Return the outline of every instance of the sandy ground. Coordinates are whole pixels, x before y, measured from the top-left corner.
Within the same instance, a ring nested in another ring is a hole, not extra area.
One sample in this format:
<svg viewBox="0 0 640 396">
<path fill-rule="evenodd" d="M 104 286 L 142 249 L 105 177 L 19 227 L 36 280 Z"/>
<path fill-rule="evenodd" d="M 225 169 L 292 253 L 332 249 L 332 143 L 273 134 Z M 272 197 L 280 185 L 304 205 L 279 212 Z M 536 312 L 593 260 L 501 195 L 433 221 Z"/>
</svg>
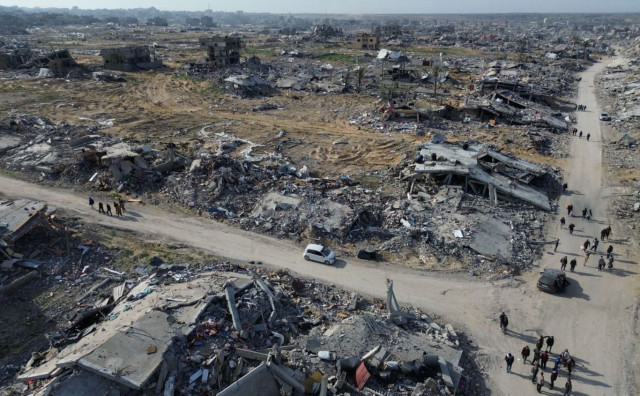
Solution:
<svg viewBox="0 0 640 396">
<path fill-rule="evenodd" d="M 477 359 L 484 372 L 491 395 L 523 395 L 537 393 L 529 380 L 530 365 L 517 360 L 512 374 L 505 373 L 503 357 L 508 351 L 517 356 L 525 343 L 532 348 L 538 334 L 555 336 L 554 354 L 568 348 L 578 363 L 573 378 L 575 395 L 637 395 L 637 359 L 633 345 L 638 336 L 635 325 L 638 309 L 635 260 L 622 233 L 613 225 L 614 251 L 619 254 L 614 272 L 598 272 L 596 268 L 597 257 L 592 257 L 587 266 L 583 266 L 579 247 L 586 238 L 596 236 L 607 223 L 601 176 L 601 134 L 593 82 L 594 76 L 606 66 L 600 63 L 582 74 L 578 102 L 587 105 L 589 111 L 577 113 L 579 129 L 591 133 L 591 141 L 576 138 L 572 143 L 566 174 L 571 192 L 560 200 L 561 209 L 570 201 L 578 211 L 586 206 L 593 210 L 594 220 L 587 222 L 579 218 L 570 219 L 576 224 L 576 232 L 572 236 L 557 223 L 551 227 L 548 239 L 560 237 L 559 252 L 548 251 L 540 262 L 540 267 L 559 267 L 561 256 L 580 256 L 577 271 L 568 277 L 572 283 L 565 295 L 552 295 L 539 292 L 534 285 L 538 274 L 527 274 L 519 278 L 490 282 L 463 275 L 451 276 L 414 271 L 390 264 L 377 265 L 347 257 L 330 267 L 303 261 L 302 247 L 288 241 L 283 241 L 239 230 L 201 218 L 190 218 L 163 212 L 155 207 L 130 204 L 126 217 L 120 219 L 103 216 L 88 208 L 85 194 L 72 191 L 46 188 L 0 175 L 0 189 L 6 196 L 35 198 L 48 201 L 50 205 L 64 208 L 88 223 L 97 223 L 110 227 L 139 231 L 147 239 L 178 241 L 229 259 L 242 261 L 259 260 L 266 264 L 287 268 L 298 273 L 376 297 L 383 297 L 385 293 L 385 278 L 393 278 L 398 300 L 437 314 L 466 331 L 479 349 Z M 497 319 L 500 311 L 505 311 L 510 317 L 510 332 L 506 335 L 500 334 Z M 544 394 L 560 394 L 567 372 L 562 370 L 554 390 L 544 389 Z M 600 250 L 606 249 L 607 244 L 601 244 Z M 546 369 L 546 379 L 550 374 L 550 368 Z"/>
</svg>

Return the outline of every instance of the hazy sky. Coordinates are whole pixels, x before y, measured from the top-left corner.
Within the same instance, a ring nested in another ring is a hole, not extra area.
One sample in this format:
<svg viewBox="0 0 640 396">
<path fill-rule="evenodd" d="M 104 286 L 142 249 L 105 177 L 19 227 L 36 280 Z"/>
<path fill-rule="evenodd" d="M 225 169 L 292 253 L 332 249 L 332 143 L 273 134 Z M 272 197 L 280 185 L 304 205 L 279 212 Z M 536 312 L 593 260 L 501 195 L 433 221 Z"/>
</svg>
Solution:
<svg viewBox="0 0 640 396">
<path fill-rule="evenodd" d="M 108 0 L 0 0 L 0 5 L 6 6 L 41 7 L 69 7 L 77 6 L 83 9 L 106 8 L 142 8 L 155 7 L 161 10 L 181 10 L 196 11 L 210 8 L 215 11 L 232 11 L 286 13 L 349 13 L 358 14 L 369 13 L 500 13 L 531 12 L 535 13 L 572 12 L 596 13 L 605 12 L 640 12 L 640 0 L 538 0 L 534 1 L 516 0 L 409 0 L 400 1 L 382 0 L 222 0 Z"/>
</svg>

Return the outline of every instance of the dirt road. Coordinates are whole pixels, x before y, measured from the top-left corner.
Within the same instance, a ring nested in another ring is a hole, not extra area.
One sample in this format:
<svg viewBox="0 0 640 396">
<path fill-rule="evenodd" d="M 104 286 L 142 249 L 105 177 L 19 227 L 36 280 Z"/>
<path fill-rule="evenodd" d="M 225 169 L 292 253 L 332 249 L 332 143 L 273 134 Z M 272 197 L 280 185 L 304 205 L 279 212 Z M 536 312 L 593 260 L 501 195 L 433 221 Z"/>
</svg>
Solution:
<svg viewBox="0 0 640 396">
<path fill-rule="evenodd" d="M 385 278 L 393 279 L 399 300 L 438 314 L 467 331 L 478 348 L 478 358 L 492 395 L 535 394 L 535 389 L 528 378 L 530 366 L 517 361 L 511 374 L 505 374 L 503 357 L 507 351 L 517 356 L 525 343 L 532 347 L 538 334 L 555 335 L 554 353 L 567 348 L 576 358 L 578 367 L 573 377 L 575 394 L 588 395 L 635 394 L 635 377 L 630 364 L 636 354 L 626 342 L 637 338 L 633 324 L 637 310 L 634 285 L 634 259 L 619 257 L 614 273 L 599 272 L 594 268 L 598 257 L 592 257 L 586 268 L 581 257 L 577 272 L 570 274 L 571 285 L 566 295 L 551 295 L 538 292 L 535 287 L 536 274 L 529 274 L 517 279 L 489 282 L 478 280 L 464 275 L 446 276 L 408 270 L 393 266 L 373 266 L 352 258 L 338 262 L 334 268 L 303 261 L 301 247 L 289 242 L 241 231 L 215 222 L 165 213 L 153 207 L 129 205 L 127 217 L 121 219 L 102 216 L 88 207 L 86 195 L 72 191 L 47 188 L 0 176 L 0 191 L 9 196 L 39 199 L 74 212 L 86 222 L 137 231 L 149 238 L 175 241 L 208 251 L 215 255 L 242 261 L 257 260 L 369 295 L 383 297 L 385 293 Z M 585 207 L 591 208 L 595 219 L 590 222 L 577 218 L 570 219 L 576 224 L 576 232 L 571 237 L 566 230 L 553 226 L 550 237 L 559 236 L 560 246 L 557 253 L 546 253 L 540 265 L 558 267 L 561 256 L 580 255 L 580 246 L 587 237 L 599 236 L 599 230 L 607 225 L 601 194 L 600 130 L 592 78 L 605 66 L 600 63 L 582 75 L 578 102 L 586 104 L 589 112 L 578 112 L 578 128 L 591 133 L 591 140 L 577 139 L 572 143 L 567 176 L 571 194 L 563 196 L 560 202 L 561 208 L 571 201 L 578 211 Z M 500 311 L 505 311 L 510 317 L 510 333 L 505 336 L 499 333 L 497 318 Z M 564 386 L 566 372 L 562 370 L 556 386 Z M 622 242 L 613 244 L 616 252 L 622 251 Z M 604 242 L 599 250 L 607 249 Z"/>
</svg>

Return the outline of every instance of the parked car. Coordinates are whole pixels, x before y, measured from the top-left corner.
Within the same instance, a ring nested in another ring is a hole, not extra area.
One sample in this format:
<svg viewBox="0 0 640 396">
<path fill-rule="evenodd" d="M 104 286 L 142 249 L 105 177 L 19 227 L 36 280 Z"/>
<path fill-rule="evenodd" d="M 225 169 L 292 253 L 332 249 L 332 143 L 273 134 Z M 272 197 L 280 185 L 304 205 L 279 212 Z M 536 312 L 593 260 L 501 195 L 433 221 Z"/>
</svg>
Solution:
<svg viewBox="0 0 640 396">
<path fill-rule="evenodd" d="M 602 121 L 611 121 L 611 119 L 610 115 L 607 114 L 609 113 L 604 112 L 602 114 L 601 112 L 600 119 Z"/>
<path fill-rule="evenodd" d="M 310 261 L 314 261 L 330 265 L 335 262 L 335 253 L 329 249 L 321 245 L 315 244 L 309 244 L 305 249 L 303 256 L 305 260 Z"/>
<path fill-rule="evenodd" d="M 570 283 L 567 281 L 565 272 L 561 270 L 553 268 L 546 268 L 538 280 L 537 285 L 538 289 L 545 292 L 552 293 L 562 293 L 565 289 Z"/>
</svg>

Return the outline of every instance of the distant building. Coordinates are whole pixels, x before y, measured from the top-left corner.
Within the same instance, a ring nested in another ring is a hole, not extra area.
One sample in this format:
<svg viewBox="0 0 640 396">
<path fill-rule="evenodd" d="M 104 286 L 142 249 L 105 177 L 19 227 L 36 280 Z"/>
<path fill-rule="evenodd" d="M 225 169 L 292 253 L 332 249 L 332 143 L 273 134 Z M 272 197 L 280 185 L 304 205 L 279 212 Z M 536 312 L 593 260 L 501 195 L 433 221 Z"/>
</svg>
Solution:
<svg viewBox="0 0 640 396">
<path fill-rule="evenodd" d="M 162 61 L 152 61 L 149 46 L 129 46 L 126 47 L 103 49 L 99 52 L 104 61 L 104 68 L 107 69 L 123 71 L 136 71 L 162 67 Z"/>
<path fill-rule="evenodd" d="M 380 41 L 379 36 L 375 34 L 363 33 L 358 33 L 355 37 L 352 43 L 354 49 L 358 49 L 375 50 L 379 50 Z"/>
<path fill-rule="evenodd" d="M 223 36 L 225 37 L 215 36 L 217 37 L 205 38 L 199 38 L 200 48 L 208 51 L 207 59 L 211 63 L 218 67 L 223 67 L 240 63 L 240 51 L 242 43 L 240 37 L 235 37 Z"/>
</svg>

